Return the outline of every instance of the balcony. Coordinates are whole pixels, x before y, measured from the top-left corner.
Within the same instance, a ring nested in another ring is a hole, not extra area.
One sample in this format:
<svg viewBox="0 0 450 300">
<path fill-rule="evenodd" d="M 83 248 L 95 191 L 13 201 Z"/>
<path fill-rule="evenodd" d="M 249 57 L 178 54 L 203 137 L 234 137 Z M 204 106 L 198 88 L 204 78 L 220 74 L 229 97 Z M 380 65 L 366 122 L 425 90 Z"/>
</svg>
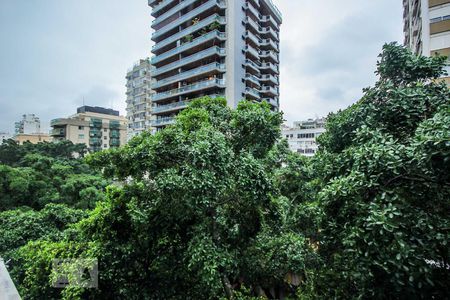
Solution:
<svg viewBox="0 0 450 300">
<path fill-rule="evenodd" d="M 225 72 L 225 68 L 226 68 L 225 64 L 216 63 L 212 63 L 207 65 L 192 69 L 188 71 L 180 73 L 174 76 L 158 81 L 154 84 L 152 86 L 153 89 L 161 88 L 161 87 L 175 83 L 179 81 L 187 79 L 196 76 L 200 75 L 216 70 L 220 72 Z"/>
<path fill-rule="evenodd" d="M 212 87 L 219 87 L 224 88 L 225 86 L 225 80 L 223 79 L 219 79 L 215 78 L 208 80 L 199 82 L 179 88 L 160 93 L 154 94 L 152 98 L 153 101 L 158 101 L 172 97 L 182 95 L 188 93 L 197 91 Z"/>
<path fill-rule="evenodd" d="M 270 63 L 264 62 L 266 63 L 262 63 L 260 69 L 262 70 L 266 70 L 271 71 L 276 74 L 279 74 L 279 70 L 278 66 L 271 63 Z"/>
<path fill-rule="evenodd" d="M 261 39 L 260 39 L 255 35 L 249 31 L 246 31 L 245 35 L 244 33 L 244 38 L 249 39 L 251 41 L 258 47 L 262 41 Z"/>
<path fill-rule="evenodd" d="M 199 37 L 188 43 L 182 45 L 178 47 L 163 53 L 157 56 L 154 56 L 151 60 L 152 64 L 155 64 L 173 56 L 181 53 L 187 50 L 197 46 L 207 41 L 212 40 L 216 38 L 223 40 L 227 39 L 226 38 L 226 34 L 217 30 L 208 33 L 204 35 Z"/>
<path fill-rule="evenodd" d="M 257 60 L 259 60 L 260 56 L 260 52 L 251 46 L 249 45 L 248 44 L 245 48 L 245 51 L 250 54 Z"/>
<path fill-rule="evenodd" d="M 186 108 L 188 104 L 188 102 L 184 101 L 179 101 L 181 102 L 177 102 L 164 105 L 160 105 L 153 108 L 153 112 L 156 113 L 164 113 L 178 110 Z"/>
<path fill-rule="evenodd" d="M 261 47 L 270 47 L 277 52 L 279 52 L 279 48 L 278 43 L 276 43 L 271 39 L 263 39 L 260 44 Z"/>
<path fill-rule="evenodd" d="M 254 83 L 255 85 L 260 86 L 260 84 L 259 80 L 261 80 L 256 76 L 248 73 L 245 75 L 245 79 L 249 81 L 250 82 Z"/>
<path fill-rule="evenodd" d="M 279 63 L 278 54 L 277 56 L 276 52 L 272 51 L 261 51 L 260 57 L 263 58 L 271 58 L 275 63 Z"/>
<path fill-rule="evenodd" d="M 55 128 L 50 131 L 50 135 L 53 136 L 62 137 L 66 135 L 66 131 L 65 128 Z"/>
<path fill-rule="evenodd" d="M 156 127 L 160 127 L 169 125 L 174 123 L 175 122 L 175 118 L 173 117 L 168 117 L 164 118 L 160 118 L 156 120 L 151 121 L 151 126 Z"/>
<path fill-rule="evenodd" d="M 261 17 L 259 12 L 253 5 L 248 2 L 247 1 L 244 5 L 244 9 L 248 10 L 249 11 L 257 18 Z"/>
<path fill-rule="evenodd" d="M 178 68 L 188 64 L 214 55 L 225 56 L 226 54 L 226 50 L 222 48 L 215 46 L 202 51 L 201 51 L 197 53 L 181 59 L 175 62 L 153 70 L 152 71 L 151 75 L 154 77 L 164 73 Z"/>
<path fill-rule="evenodd" d="M 279 23 L 283 22 L 282 21 L 282 15 L 280 11 L 277 7 L 273 2 L 272 0 L 262 0 L 260 1 L 264 1 L 272 11 L 274 14 L 278 19 Z"/>
<path fill-rule="evenodd" d="M 279 33 L 274 30 L 273 28 L 269 26 L 270 27 L 266 27 L 262 28 L 261 27 L 260 34 L 270 34 L 275 40 L 279 42 Z"/>
<path fill-rule="evenodd" d="M 256 63 L 251 60 L 247 59 L 245 62 L 244 66 L 248 67 L 252 69 L 257 73 L 259 73 L 259 69 L 260 65 L 259 63 Z"/>
<path fill-rule="evenodd" d="M 169 17 L 180 11 L 190 5 L 196 2 L 198 0 L 185 0 L 180 3 L 167 11 L 154 19 L 152 22 L 152 27 L 162 22 L 168 18 Z M 155 9 L 153 9 L 152 13 L 156 12 L 155 11 Z"/>
<path fill-rule="evenodd" d="M 279 107 L 279 105 L 277 99 L 278 98 L 264 98 L 260 100 L 263 101 L 264 101 L 268 103 L 277 108 Z"/>
<path fill-rule="evenodd" d="M 261 16 L 259 20 L 263 23 L 270 22 L 273 26 L 274 27 L 279 31 L 280 29 L 278 22 L 271 16 L 267 16 L 268 15 L 264 16 Z"/>
<path fill-rule="evenodd" d="M 261 89 L 261 93 L 273 95 L 271 96 L 278 96 L 278 94 L 279 94 L 277 89 L 271 86 L 262 86 Z"/>
<path fill-rule="evenodd" d="M 256 99 L 259 99 L 260 97 L 259 91 L 253 88 L 247 87 L 246 86 L 245 93 L 247 95 L 249 95 Z"/>
<path fill-rule="evenodd" d="M 276 85 L 279 85 L 279 79 L 276 77 L 270 74 L 266 74 L 262 75 L 260 80 L 263 82 L 269 81 Z"/>
<path fill-rule="evenodd" d="M 261 28 L 254 20 L 247 16 L 244 21 L 245 25 L 246 24 L 252 25 L 250 26 L 255 29 L 255 31 L 259 33 L 261 29 Z"/>
<path fill-rule="evenodd" d="M 152 16 L 153 16 L 162 9 L 164 8 L 174 0 L 164 0 L 160 2 L 160 3 L 153 7 L 152 12 Z M 149 6 L 153 6 L 156 2 L 156 0 L 148 0 L 148 4 Z"/>
<path fill-rule="evenodd" d="M 198 7 L 165 26 L 164 27 L 159 29 L 152 34 L 152 40 L 156 39 L 160 36 L 189 21 L 205 11 L 215 6 L 217 6 L 220 8 L 225 9 L 226 7 L 225 2 L 222 0 L 211 0 Z"/>
<path fill-rule="evenodd" d="M 174 42 L 203 28 L 215 22 L 217 22 L 222 25 L 226 24 L 226 20 L 225 17 L 220 17 L 219 15 L 215 14 L 198 23 L 187 28 L 169 37 L 168 38 L 156 43 L 152 48 L 152 52 L 154 52 Z"/>
</svg>

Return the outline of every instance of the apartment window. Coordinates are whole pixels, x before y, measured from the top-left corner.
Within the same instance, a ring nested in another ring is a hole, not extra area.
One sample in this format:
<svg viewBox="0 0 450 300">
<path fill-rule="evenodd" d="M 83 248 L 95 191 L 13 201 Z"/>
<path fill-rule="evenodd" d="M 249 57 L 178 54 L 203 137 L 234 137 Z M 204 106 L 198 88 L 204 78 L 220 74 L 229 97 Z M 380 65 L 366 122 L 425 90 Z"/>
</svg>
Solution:
<svg viewBox="0 0 450 300">
<path fill-rule="evenodd" d="M 84 126 L 78 126 L 79 131 L 80 130 L 84 130 Z"/>
<path fill-rule="evenodd" d="M 78 139 L 84 139 L 85 137 L 85 135 L 83 134 L 79 134 Z"/>
<path fill-rule="evenodd" d="M 296 137 L 301 138 L 314 138 L 315 134 L 314 136 L 314 133 L 305 133 L 303 134 L 298 134 L 298 136 Z"/>
<path fill-rule="evenodd" d="M 104 136 L 104 140 L 107 140 L 107 136 Z"/>
<path fill-rule="evenodd" d="M 106 148 L 107 148 L 107 144 L 104 144 L 103 147 Z"/>
<path fill-rule="evenodd" d="M 104 132 L 107 132 L 107 129 L 105 127 Z"/>
<path fill-rule="evenodd" d="M 314 154 L 315 152 L 315 150 L 313 149 L 305 149 L 305 153 L 308 154 Z"/>
</svg>

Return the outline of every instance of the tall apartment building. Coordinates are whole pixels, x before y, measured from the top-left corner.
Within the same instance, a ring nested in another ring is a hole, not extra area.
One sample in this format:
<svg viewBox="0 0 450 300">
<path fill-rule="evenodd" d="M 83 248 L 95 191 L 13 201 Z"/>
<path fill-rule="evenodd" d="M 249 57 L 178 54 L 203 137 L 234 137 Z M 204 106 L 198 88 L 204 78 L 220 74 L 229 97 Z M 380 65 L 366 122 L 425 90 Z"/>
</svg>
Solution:
<svg viewBox="0 0 450 300">
<path fill-rule="evenodd" d="M 127 88 L 126 96 L 127 109 L 128 129 L 127 127 L 128 140 L 146 130 L 152 130 L 151 123 L 152 104 L 151 97 L 153 93 L 150 86 L 151 82 L 151 78 L 150 73 L 151 69 L 150 58 L 142 59 L 138 62 L 128 71 L 126 76 L 127 82 L 126 86 Z"/>
<path fill-rule="evenodd" d="M 63 140 L 69 140 L 76 144 L 86 144 L 90 151 L 94 152 L 120 146 L 125 144 L 127 139 L 127 119 L 119 115 L 119 111 L 98 107 L 84 106 L 77 109 L 77 114 L 66 118 L 55 119 L 51 121 L 51 135 L 54 141 Z"/>
<path fill-rule="evenodd" d="M 326 122 L 324 118 L 319 118 L 317 119 L 309 119 L 305 121 L 295 122 L 293 128 L 287 127 L 282 128 L 282 137 L 287 139 L 290 149 L 294 152 L 296 152 L 305 156 L 312 156 L 316 153 L 318 149 L 318 145 L 316 140 L 319 136 L 325 132 L 325 122 Z"/>
<path fill-rule="evenodd" d="M 154 114 L 157 118 L 151 123 L 156 127 L 161 127 L 173 122 L 173 117 L 192 99 L 206 95 L 226 97 L 229 106 L 235 108 L 240 100 L 245 99 L 257 101 L 266 101 L 272 105 L 273 110 L 279 110 L 279 76 L 280 28 L 282 17 L 280 12 L 271 0 L 148 0 L 148 4 L 152 7 L 152 15 L 155 19 L 152 23 L 153 32 L 152 39 L 155 43 L 152 49 L 151 63 L 154 67 L 151 72 L 153 80 L 151 87 L 155 92 L 152 97 Z"/>
<path fill-rule="evenodd" d="M 41 123 L 39 118 L 34 114 L 25 114 L 22 116 L 22 120 L 15 122 L 15 133 L 16 135 L 21 134 L 34 134 L 41 133 Z"/>
<path fill-rule="evenodd" d="M 444 55 L 450 58 L 450 0 L 403 0 L 404 13 L 403 17 L 404 23 L 405 45 L 411 48 L 417 54 L 428 56 L 437 55 Z M 450 85 L 450 76 L 443 79 Z M 447 71 L 450 75 L 450 69 L 448 66 Z"/>
</svg>

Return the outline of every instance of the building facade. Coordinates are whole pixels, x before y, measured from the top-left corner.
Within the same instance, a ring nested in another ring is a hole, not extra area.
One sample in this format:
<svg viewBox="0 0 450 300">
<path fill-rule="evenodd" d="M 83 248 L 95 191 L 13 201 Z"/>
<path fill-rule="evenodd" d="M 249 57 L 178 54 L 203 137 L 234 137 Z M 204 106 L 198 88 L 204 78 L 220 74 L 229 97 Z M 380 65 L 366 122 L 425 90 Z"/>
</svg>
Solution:
<svg viewBox="0 0 450 300">
<path fill-rule="evenodd" d="M 289 146 L 291 150 L 305 156 L 312 156 L 316 153 L 318 149 L 318 145 L 316 140 L 319 136 L 325 132 L 325 119 L 322 118 L 318 119 L 309 119 L 305 121 L 295 122 L 293 127 L 282 127 L 282 137 L 287 139 Z"/>
<path fill-rule="evenodd" d="M 22 120 L 15 122 L 15 133 L 16 135 L 21 134 L 36 134 L 41 133 L 41 123 L 39 118 L 34 114 L 25 114 L 22 116 Z"/>
<path fill-rule="evenodd" d="M 128 129 L 127 127 L 128 140 L 146 130 L 154 131 L 151 126 L 152 110 L 152 104 L 151 97 L 153 93 L 150 86 L 151 82 L 151 75 L 150 77 L 151 68 L 150 59 L 142 59 L 138 62 L 128 71 L 126 76 L 127 82 L 126 86 L 127 90 L 126 95 L 127 111 Z"/>
<path fill-rule="evenodd" d="M 180 110 L 185 108 L 190 100 L 207 95 L 212 97 L 221 96 L 226 97 L 229 106 L 233 108 L 244 98 L 256 101 L 268 101 L 274 110 L 279 110 L 279 76 L 280 28 L 282 17 L 280 12 L 271 0 L 148 0 L 154 19 L 152 23 L 153 32 L 152 39 L 155 43 L 152 49 L 154 55 L 151 59 L 152 69 L 152 88 L 155 92 L 152 97 L 154 119 L 152 123 L 154 127 L 162 127 L 173 122 L 173 118 Z"/>
<path fill-rule="evenodd" d="M 85 144 L 91 152 L 99 151 L 124 145 L 127 140 L 127 119 L 119 115 L 119 111 L 98 107 L 83 106 L 77 109 L 77 114 L 66 118 L 55 119 L 51 121 L 51 135 L 54 141 L 65 140 L 69 140 L 76 144 Z"/>
<path fill-rule="evenodd" d="M 52 137 L 48 134 L 43 133 L 25 134 L 21 134 L 14 135 L 13 139 L 21 145 L 26 142 L 28 142 L 34 144 L 46 142 L 52 142 Z"/>
<path fill-rule="evenodd" d="M 12 138 L 10 134 L 6 132 L 0 132 L 0 145 L 5 141 L 11 138 Z"/>
<path fill-rule="evenodd" d="M 405 37 L 404 44 L 410 48 L 414 53 L 427 56 L 440 55 L 444 55 L 450 58 L 450 0 L 403 0 L 404 13 L 403 17 L 404 23 L 404 33 Z M 450 77 L 448 76 L 443 78 L 450 86 Z M 447 73 L 450 73 L 450 69 L 447 65 Z"/>
</svg>

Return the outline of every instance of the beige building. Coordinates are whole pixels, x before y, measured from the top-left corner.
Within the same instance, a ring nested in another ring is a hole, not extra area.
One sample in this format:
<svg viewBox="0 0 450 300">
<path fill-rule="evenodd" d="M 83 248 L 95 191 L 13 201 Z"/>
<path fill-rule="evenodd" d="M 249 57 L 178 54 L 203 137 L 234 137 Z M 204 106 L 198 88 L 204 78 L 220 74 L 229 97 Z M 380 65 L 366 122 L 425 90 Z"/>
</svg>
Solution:
<svg viewBox="0 0 450 300">
<path fill-rule="evenodd" d="M 26 142 L 31 142 L 29 143 L 35 144 L 43 142 L 51 142 L 52 140 L 51 136 L 48 134 L 41 133 L 29 134 L 25 134 L 22 133 L 15 135 L 13 139 L 21 145 Z"/>
<path fill-rule="evenodd" d="M 404 43 L 417 54 L 421 54 L 426 56 L 437 55 L 441 55 L 450 56 L 450 0 L 403 0 L 404 13 L 403 17 L 404 21 L 404 30 L 405 38 Z M 447 76 L 443 78 L 450 86 L 450 77 Z M 447 73 L 450 73 L 450 67 L 447 65 Z"/>
<path fill-rule="evenodd" d="M 98 107 L 83 106 L 77 109 L 77 114 L 66 118 L 55 119 L 51 121 L 51 135 L 55 141 L 62 140 L 69 140 L 76 144 L 85 144 L 93 152 L 121 146 L 127 143 L 127 119 L 119 115 L 119 111 Z"/>
<path fill-rule="evenodd" d="M 127 89 L 126 96 L 128 127 L 127 131 L 128 135 L 128 140 L 146 130 L 152 131 L 151 123 L 152 105 L 151 97 L 153 93 L 150 87 L 151 83 L 151 78 L 150 74 L 151 70 L 150 58 L 142 59 L 138 62 L 130 69 L 128 70 L 126 78 L 128 80 L 126 85 Z"/>
</svg>

